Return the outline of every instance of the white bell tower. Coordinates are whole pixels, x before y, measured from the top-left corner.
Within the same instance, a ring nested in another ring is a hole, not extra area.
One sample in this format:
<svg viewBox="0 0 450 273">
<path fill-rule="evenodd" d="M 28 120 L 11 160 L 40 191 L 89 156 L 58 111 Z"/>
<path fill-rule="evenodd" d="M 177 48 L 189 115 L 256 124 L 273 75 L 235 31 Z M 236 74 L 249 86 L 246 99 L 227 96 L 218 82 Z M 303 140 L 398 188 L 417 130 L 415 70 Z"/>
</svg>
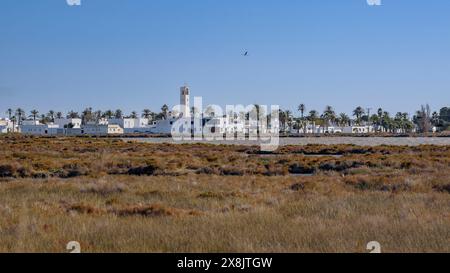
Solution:
<svg viewBox="0 0 450 273">
<path fill-rule="evenodd" d="M 182 86 L 180 89 L 180 104 L 181 108 L 180 111 L 182 115 L 182 116 L 187 118 L 191 117 L 190 110 L 190 100 L 189 102 L 190 92 L 189 87 L 185 86 Z"/>
</svg>

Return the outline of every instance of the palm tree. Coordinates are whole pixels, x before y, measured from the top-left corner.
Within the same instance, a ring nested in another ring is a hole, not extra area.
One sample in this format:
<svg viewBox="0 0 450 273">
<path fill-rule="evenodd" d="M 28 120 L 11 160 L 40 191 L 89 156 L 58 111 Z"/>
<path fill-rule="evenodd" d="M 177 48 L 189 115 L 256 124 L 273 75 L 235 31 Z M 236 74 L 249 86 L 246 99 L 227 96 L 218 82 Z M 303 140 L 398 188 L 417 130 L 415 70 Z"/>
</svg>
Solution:
<svg viewBox="0 0 450 273">
<path fill-rule="evenodd" d="M 106 118 L 106 115 L 104 113 L 103 114 L 101 110 L 98 110 L 94 112 L 93 115 L 93 119 L 96 123 L 97 122 L 101 119 L 104 118 Z"/>
<path fill-rule="evenodd" d="M 93 114 L 92 109 L 93 108 L 89 107 L 87 108 L 83 111 L 81 117 L 82 117 L 82 121 L 85 125 L 88 122 L 93 121 Z"/>
<path fill-rule="evenodd" d="M 108 110 L 104 112 L 104 116 L 109 119 L 112 119 L 114 116 L 114 112 L 112 110 Z"/>
<path fill-rule="evenodd" d="M 114 114 L 114 117 L 117 119 L 121 119 L 123 116 L 123 112 L 121 111 L 123 110 L 117 109 Z"/>
<path fill-rule="evenodd" d="M 303 104 L 301 104 L 298 106 L 298 110 L 301 114 L 301 115 L 302 121 L 304 117 L 304 113 L 306 110 L 305 104 L 301 103 Z"/>
<path fill-rule="evenodd" d="M 339 116 L 339 123 L 341 127 L 343 127 L 349 125 L 350 121 L 350 119 L 348 115 L 344 113 L 340 113 Z"/>
<path fill-rule="evenodd" d="M 316 110 L 312 110 L 309 112 L 309 116 L 306 118 L 312 122 L 316 122 L 318 118 L 318 112 Z"/>
<path fill-rule="evenodd" d="M 356 122 L 359 126 L 361 123 L 361 118 L 365 113 L 364 109 L 360 106 L 358 106 L 353 112 L 353 116 L 356 116 Z"/>
<path fill-rule="evenodd" d="M 67 114 L 66 118 L 71 119 L 78 118 L 80 117 L 78 113 L 79 112 L 75 112 L 72 110 Z"/>
<path fill-rule="evenodd" d="M 151 113 L 153 112 L 149 109 L 145 109 L 142 111 L 142 115 L 140 115 L 144 118 L 149 119 L 151 118 Z"/>
<path fill-rule="evenodd" d="M 8 115 L 9 120 L 11 120 L 13 112 L 13 111 L 10 107 L 6 112 Z"/>
<path fill-rule="evenodd" d="M 50 110 L 47 115 L 50 121 L 53 122 L 54 122 L 55 114 L 56 113 L 52 110 Z"/>
<path fill-rule="evenodd" d="M 138 116 L 136 111 L 132 111 L 130 117 L 130 118 L 134 119 L 138 118 L 136 117 Z"/>
<path fill-rule="evenodd" d="M 41 114 L 40 117 L 40 123 L 45 124 L 47 124 L 50 120 L 50 118 L 44 114 Z"/>
<path fill-rule="evenodd" d="M 392 128 L 392 120 L 389 113 L 390 112 L 384 111 L 382 115 L 382 117 L 381 124 L 383 128 L 384 128 L 386 132 L 388 131 L 390 132 Z"/>
<path fill-rule="evenodd" d="M 431 120 L 431 124 L 434 126 L 439 127 L 439 126 L 441 122 L 439 114 L 435 111 L 432 113 Z"/>
<path fill-rule="evenodd" d="M 57 112 L 56 115 L 57 120 L 58 119 L 62 119 L 63 117 L 63 113 L 61 112 Z"/>
<path fill-rule="evenodd" d="M 15 128 L 16 121 L 17 121 L 15 116 L 11 116 L 10 120 L 12 121 L 13 125 L 12 133 L 13 132 L 14 134 L 15 130 L 16 126 Z"/>
<path fill-rule="evenodd" d="M 380 119 L 378 115 L 377 114 L 373 114 L 369 119 L 369 120 L 372 125 L 377 125 L 377 127 L 380 123 Z"/>
<path fill-rule="evenodd" d="M 36 121 L 36 118 L 39 113 L 39 111 L 37 110 L 34 110 L 30 111 L 31 115 L 30 116 L 34 119 L 32 120 Z"/>
<path fill-rule="evenodd" d="M 399 112 L 397 112 L 395 117 L 394 120 L 394 124 L 393 122 L 394 128 L 395 129 L 397 130 L 400 129 L 402 133 L 404 132 L 403 115 L 403 113 Z"/>
<path fill-rule="evenodd" d="M 164 118 L 165 119 L 169 118 L 168 117 L 169 108 L 165 103 L 161 108 L 161 113 Z"/>
<path fill-rule="evenodd" d="M 328 128 L 330 121 L 333 122 L 336 120 L 336 116 L 335 112 L 331 106 L 326 106 L 326 107 L 322 116 L 322 117 L 325 122 L 326 129 L 328 130 Z"/>
<path fill-rule="evenodd" d="M 383 115 L 383 109 L 381 108 L 380 107 L 377 111 L 378 117 L 381 119 Z"/>
<path fill-rule="evenodd" d="M 301 117 L 300 121 L 299 130 L 305 126 L 304 117 L 304 112 L 306 111 L 306 107 L 305 104 L 301 103 L 298 107 L 298 111 L 301 113 Z M 305 130 L 304 131 L 305 133 Z"/>
<path fill-rule="evenodd" d="M 16 111 L 16 113 L 18 125 L 21 125 L 22 121 L 24 116 L 26 115 L 24 110 L 22 108 L 18 108 Z"/>
</svg>

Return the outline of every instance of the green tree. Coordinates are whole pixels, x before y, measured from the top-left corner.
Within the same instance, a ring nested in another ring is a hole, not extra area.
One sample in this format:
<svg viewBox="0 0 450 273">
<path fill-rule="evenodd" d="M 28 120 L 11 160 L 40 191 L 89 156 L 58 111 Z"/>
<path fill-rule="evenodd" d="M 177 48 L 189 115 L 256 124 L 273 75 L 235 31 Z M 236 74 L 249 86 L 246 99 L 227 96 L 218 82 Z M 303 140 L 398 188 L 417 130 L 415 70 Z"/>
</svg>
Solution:
<svg viewBox="0 0 450 273">
<path fill-rule="evenodd" d="M 72 109 L 71 112 L 70 110 L 66 116 L 66 118 L 71 119 L 80 118 L 80 116 L 78 112 L 74 112 Z"/>
<path fill-rule="evenodd" d="M 121 109 L 117 109 L 114 114 L 114 116 L 116 119 L 120 119 L 123 118 L 123 113 Z"/>
<path fill-rule="evenodd" d="M 33 110 L 29 112 L 31 113 L 30 117 L 32 117 L 35 122 L 37 117 L 37 116 L 39 113 L 39 111 L 37 110 Z"/>
<path fill-rule="evenodd" d="M 168 118 L 169 108 L 165 103 L 161 108 L 161 113 L 164 119 L 167 119 Z"/>
<path fill-rule="evenodd" d="M 104 116 L 109 119 L 112 119 L 114 116 L 114 112 L 112 110 L 108 110 L 104 112 Z"/>
<path fill-rule="evenodd" d="M 54 122 L 55 118 L 55 111 L 51 110 L 50 110 L 47 115 L 48 119 L 50 122 Z"/>
<path fill-rule="evenodd" d="M 9 120 L 11 120 L 12 119 L 13 111 L 10 107 L 6 112 L 8 115 Z"/>
<path fill-rule="evenodd" d="M 357 117 L 356 118 L 356 123 L 359 125 L 361 125 L 361 119 L 362 117 L 365 113 L 364 109 L 360 106 L 359 106 L 353 110 L 353 116 Z"/>
<path fill-rule="evenodd" d="M 18 125 L 21 125 L 23 120 L 24 119 L 26 114 L 25 115 L 25 111 L 21 108 L 17 108 L 19 109 L 16 109 L 16 116 Z"/>
<path fill-rule="evenodd" d="M 83 124 L 85 124 L 92 121 L 96 121 L 94 119 L 93 111 L 91 107 L 87 107 L 82 113 L 81 116 Z"/>
<path fill-rule="evenodd" d="M 373 125 L 377 125 L 377 127 L 380 123 L 380 118 L 377 114 L 373 114 L 369 119 L 370 124 Z"/>
<path fill-rule="evenodd" d="M 381 126 L 386 130 L 384 131 L 391 132 L 392 130 L 392 120 L 389 113 L 386 111 L 384 111 L 382 115 Z"/>
<path fill-rule="evenodd" d="M 306 118 L 310 121 L 315 123 L 319 119 L 319 115 L 317 111 L 315 110 L 311 110 L 309 113 L 308 117 Z"/>
<path fill-rule="evenodd" d="M 326 129 L 327 131 L 330 124 L 330 122 L 335 122 L 336 118 L 336 115 L 334 110 L 333 107 L 327 105 L 322 115 L 322 119 L 324 120 Z"/>
<path fill-rule="evenodd" d="M 414 123 L 417 125 L 419 132 L 426 133 L 430 132 L 431 126 L 431 110 L 428 104 L 426 106 L 422 105 L 420 110 L 417 111 L 415 116 L 413 118 Z"/>
<path fill-rule="evenodd" d="M 145 109 L 142 111 L 142 115 L 141 115 L 142 117 L 147 119 L 151 119 L 151 115 L 152 111 L 149 109 Z"/>
<path fill-rule="evenodd" d="M 348 126 L 351 120 L 350 119 L 348 115 L 344 113 L 340 113 L 339 116 L 338 121 L 339 119 L 339 125 L 342 127 Z"/>
<path fill-rule="evenodd" d="M 304 115 L 305 110 L 306 112 L 306 108 L 305 104 L 301 103 L 303 104 L 301 104 L 298 106 L 298 110 L 301 114 L 301 117 L 303 121 Z"/>
</svg>

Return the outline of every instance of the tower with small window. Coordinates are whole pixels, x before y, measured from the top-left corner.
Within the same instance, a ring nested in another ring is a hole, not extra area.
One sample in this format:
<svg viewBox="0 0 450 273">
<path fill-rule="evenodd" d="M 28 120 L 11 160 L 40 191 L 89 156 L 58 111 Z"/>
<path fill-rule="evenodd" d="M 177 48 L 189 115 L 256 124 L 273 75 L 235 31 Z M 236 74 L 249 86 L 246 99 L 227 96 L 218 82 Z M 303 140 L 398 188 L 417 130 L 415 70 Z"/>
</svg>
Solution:
<svg viewBox="0 0 450 273">
<path fill-rule="evenodd" d="M 182 86 L 180 89 L 180 107 L 181 107 L 180 111 L 183 117 L 190 117 L 190 100 L 189 102 L 190 92 L 189 87 L 185 86 Z"/>
</svg>

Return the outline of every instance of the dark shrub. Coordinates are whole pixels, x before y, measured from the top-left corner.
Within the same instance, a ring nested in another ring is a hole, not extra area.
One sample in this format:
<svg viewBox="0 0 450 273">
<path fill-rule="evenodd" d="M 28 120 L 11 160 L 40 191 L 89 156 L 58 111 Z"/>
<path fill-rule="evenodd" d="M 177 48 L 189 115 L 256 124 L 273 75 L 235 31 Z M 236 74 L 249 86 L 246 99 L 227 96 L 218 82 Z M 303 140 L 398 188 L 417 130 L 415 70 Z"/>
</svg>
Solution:
<svg viewBox="0 0 450 273">
<path fill-rule="evenodd" d="M 46 173 L 39 172 L 32 174 L 32 178 L 37 179 L 44 179 L 48 178 L 48 174 Z"/>
<path fill-rule="evenodd" d="M 155 166 L 151 165 L 146 165 L 148 166 L 144 166 L 132 168 L 131 167 L 128 171 L 129 176 L 130 175 L 145 176 L 149 176 L 154 175 L 154 174 L 157 169 Z"/>
<path fill-rule="evenodd" d="M 31 176 L 31 172 L 27 169 L 23 167 L 22 167 L 17 170 L 17 174 L 19 177 L 26 178 Z"/>
<path fill-rule="evenodd" d="M 209 167 L 204 167 L 199 169 L 195 172 L 198 174 L 205 174 L 216 175 L 220 175 L 220 172 L 217 170 L 213 168 Z"/>
<path fill-rule="evenodd" d="M 177 214 L 176 210 L 168 208 L 163 207 L 158 205 L 149 205 L 151 206 L 135 207 L 131 207 L 123 209 L 111 211 L 120 216 L 124 217 L 129 216 L 141 216 L 150 217 L 167 216 L 171 216 Z"/>
<path fill-rule="evenodd" d="M 325 171 L 335 171 L 340 172 L 345 171 L 352 168 L 357 168 L 363 166 L 364 164 L 360 162 L 354 161 L 344 161 L 342 162 L 325 162 L 321 164 L 320 163 L 319 169 Z"/>
<path fill-rule="evenodd" d="M 326 163 L 321 163 L 319 167 L 320 170 L 327 171 L 335 171 L 337 167 L 335 163 L 333 162 L 324 162 Z"/>
<path fill-rule="evenodd" d="M 13 177 L 14 175 L 15 170 L 14 170 L 13 166 L 9 165 L 0 165 L 0 177 Z"/>
<path fill-rule="evenodd" d="M 446 185 L 434 186 L 433 189 L 437 191 L 442 192 L 450 193 L 450 184 L 448 184 Z"/>
<path fill-rule="evenodd" d="M 296 191 L 301 191 L 305 189 L 305 184 L 303 183 L 296 183 L 290 186 L 290 188 L 291 190 Z"/>
<path fill-rule="evenodd" d="M 88 170 L 87 168 L 81 166 L 75 165 L 68 165 L 64 166 L 63 170 L 58 170 L 56 173 L 62 178 L 73 178 L 75 177 L 87 175 L 89 171 Z"/>
<path fill-rule="evenodd" d="M 227 169 L 222 169 L 221 171 L 222 175 L 231 176 L 242 176 L 244 175 L 244 171 L 232 168 L 225 168 Z"/>
<path fill-rule="evenodd" d="M 66 177 L 69 178 L 71 178 L 85 175 L 87 174 L 87 170 L 82 168 L 73 168 L 75 169 L 68 170 L 67 173 Z"/>
<path fill-rule="evenodd" d="M 313 167 L 301 165 L 297 163 L 290 165 L 289 168 L 289 173 L 294 174 L 312 174 L 316 171 L 315 170 Z"/>
</svg>

